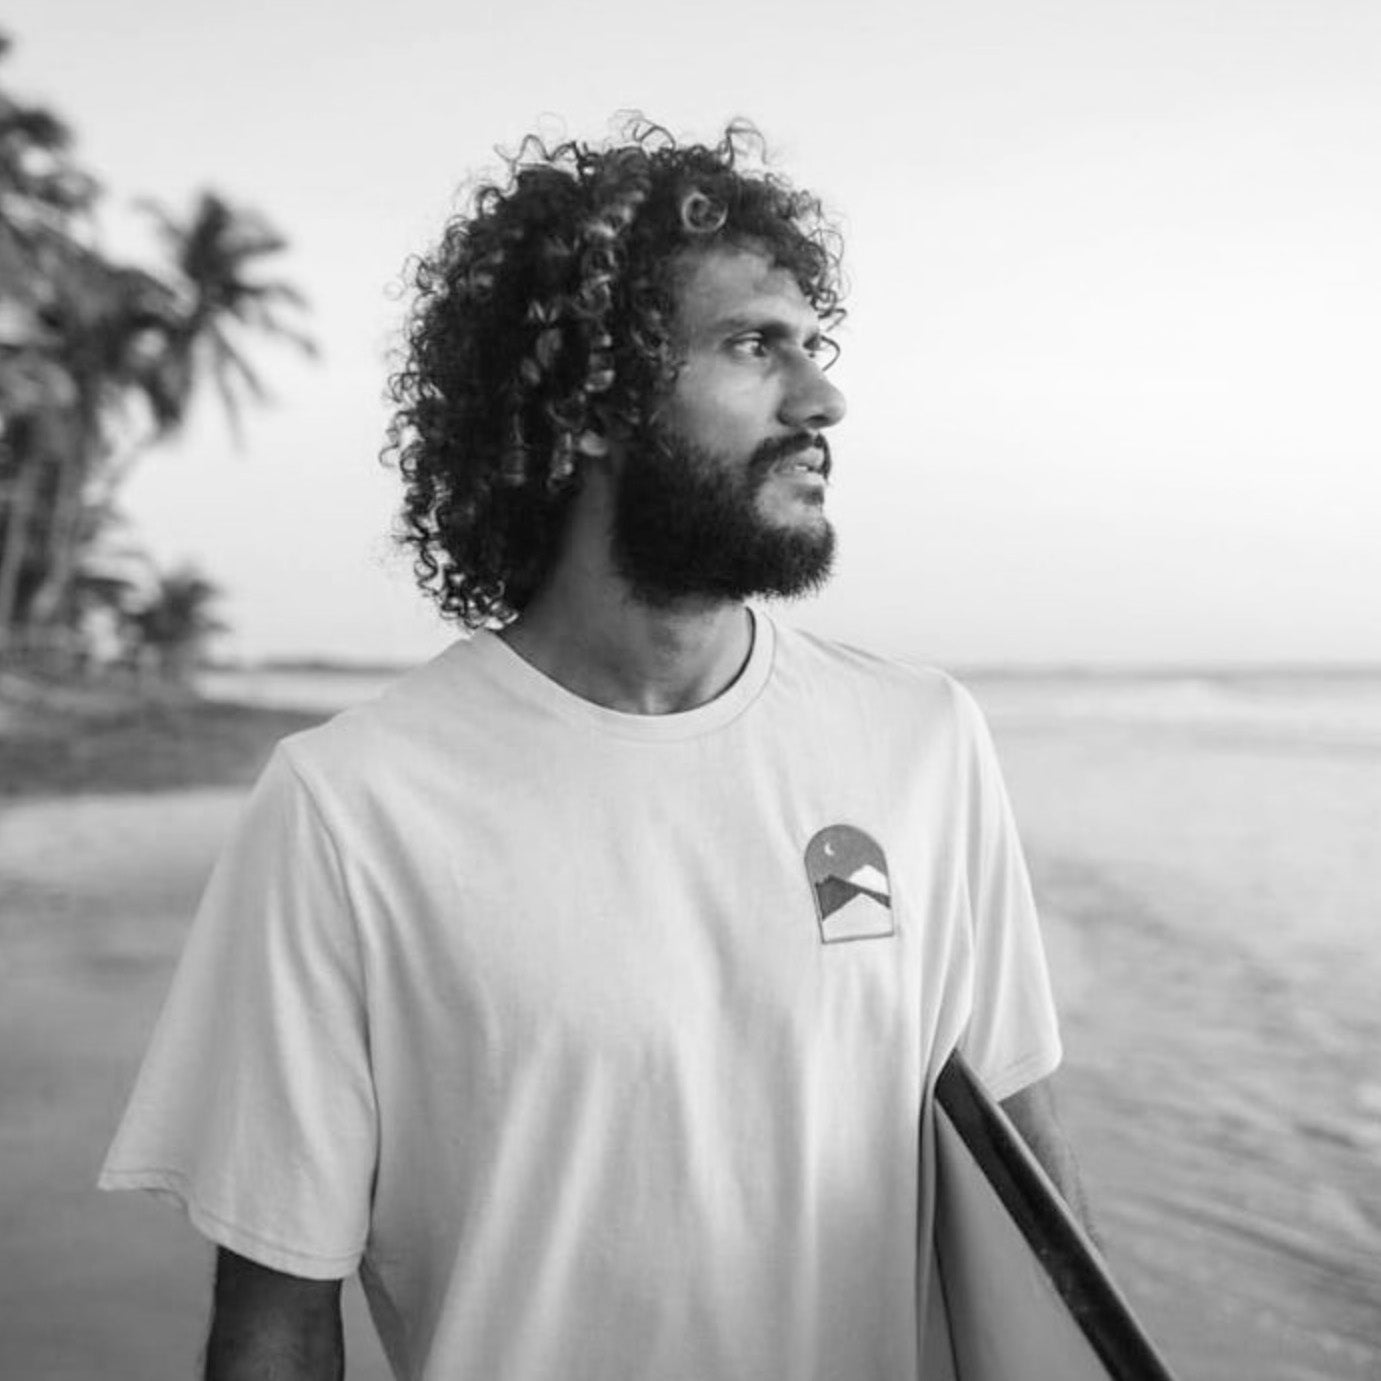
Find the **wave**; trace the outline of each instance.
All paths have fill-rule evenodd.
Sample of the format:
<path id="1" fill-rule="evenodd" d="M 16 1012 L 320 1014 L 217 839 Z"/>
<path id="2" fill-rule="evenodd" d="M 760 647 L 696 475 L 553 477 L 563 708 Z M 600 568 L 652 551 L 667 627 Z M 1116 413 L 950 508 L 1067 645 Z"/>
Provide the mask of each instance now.
<path id="1" fill-rule="evenodd" d="M 975 675 L 967 681 L 991 717 L 1005 727 L 1049 729 L 1077 725 L 1192 734 L 1195 738 L 1294 749 L 1381 751 L 1381 674 L 1318 674 L 1280 673 L 1250 675 L 1148 675 L 1143 677 Z"/>

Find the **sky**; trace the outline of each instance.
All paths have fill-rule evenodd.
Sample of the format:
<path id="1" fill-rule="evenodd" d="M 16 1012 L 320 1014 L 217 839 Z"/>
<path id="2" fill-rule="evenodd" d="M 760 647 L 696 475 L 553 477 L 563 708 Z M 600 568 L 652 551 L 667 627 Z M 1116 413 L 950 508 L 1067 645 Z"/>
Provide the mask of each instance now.
<path id="1" fill-rule="evenodd" d="M 855 5 L 708 0 L 692 5 L 412 0 L 347 7 L 321 0 L 200 5 L 180 0 L 10 0 L 1 23 L 17 45 L 2 77 L 11 93 L 50 104 L 74 126 L 81 157 L 109 186 L 108 244 L 133 258 L 150 251 L 131 202 L 148 195 L 178 209 L 204 186 L 264 212 L 292 242 L 280 269 L 307 292 L 323 357 L 313 365 L 269 344 L 255 352 L 277 401 L 248 417 L 238 450 L 209 394 L 180 442 L 144 457 L 124 496 L 131 534 L 165 566 L 192 559 L 226 589 L 224 655 L 417 660 L 455 636 L 423 602 L 389 536 L 400 486 L 377 458 L 388 417 L 382 391 L 402 315 L 401 270 L 461 204 L 460 189 L 530 131 L 601 138 L 615 111 L 638 108 L 679 134 L 712 139 L 729 117 L 750 116 L 767 136 L 778 170 L 822 195 L 845 234 L 850 312 L 834 377 L 848 396 L 828 505 L 840 537 L 838 573 L 823 597 L 784 610 L 790 621 L 888 653 L 947 665 L 1381 662 L 1381 6 L 1369 0 L 863 0 Z"/>

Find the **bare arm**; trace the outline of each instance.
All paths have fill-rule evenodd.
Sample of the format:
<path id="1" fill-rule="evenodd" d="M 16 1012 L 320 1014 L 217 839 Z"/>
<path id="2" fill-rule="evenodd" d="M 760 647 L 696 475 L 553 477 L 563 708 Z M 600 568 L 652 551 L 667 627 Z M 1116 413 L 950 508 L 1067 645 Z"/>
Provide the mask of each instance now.
<path id="1" fill-rule="evenodd" d="M 1098 1237 L 1092 1222 L 1077 1163 L 1056 1111 L 1053 1081 L 1046 1077 L 1002 1100 L 1001 1106 L 1090 1237 L 1098 1244 Z"/>
<path id="2" fill-rule="evenodd" d="M 222 1248 L 218 1253 L 212 1325 L 207 1348 L 205 1381 L 341 1381 L 345 1373 L 340 1306 L 341 1282 L 311 1280 L 275 1271 Z"/>

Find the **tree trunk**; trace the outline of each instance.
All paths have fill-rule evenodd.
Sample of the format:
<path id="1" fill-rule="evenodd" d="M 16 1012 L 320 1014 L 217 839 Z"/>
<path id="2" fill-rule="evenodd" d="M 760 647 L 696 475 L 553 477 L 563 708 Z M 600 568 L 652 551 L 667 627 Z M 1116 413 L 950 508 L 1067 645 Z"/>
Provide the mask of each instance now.
<path id="1" fill-rule="evenodd" d="M 82 422 L 71 444 L 59 457 L 60 472 L 44 545 L 42 577 L 29 608 L 27 622 L 43 644 L 54 644 L 66 618 L 68 598 L 77 568 L 85 503 L 85 487 L 91 460 L 100 442 L 93 408 L 89 404 L 82 409 Z"/>
<path id="2" fill-rule="evenodd" d="M 14 453 L 15 471 L 7 495 L 4 532 L 0 542 L 0 651 L 6 650 L 15 638 L 19 616 L 18 600 L 20 577 L 31 539 L 31 524 L 41 472 L 41 461 L 32 453 L 26 458 L 17 449 Z"/>
<path id="3" fill-rule="evenodd" d="M 76 454 L 63 457 L 55 496 L 43 547 L 43 574 L 29 607 L 27 623 L 43 643 L 55 641 L 53 637 L 64 621 L 68 596 L 75 571 L 83 504 L 84 467 Z"/>

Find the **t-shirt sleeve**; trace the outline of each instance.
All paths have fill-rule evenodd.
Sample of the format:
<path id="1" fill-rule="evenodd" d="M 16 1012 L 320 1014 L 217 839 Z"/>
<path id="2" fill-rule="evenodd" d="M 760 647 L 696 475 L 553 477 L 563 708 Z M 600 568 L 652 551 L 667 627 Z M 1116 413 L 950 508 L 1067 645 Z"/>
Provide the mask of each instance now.
<path id="1" fill-rule="evenodd" d="M 367 1237 L 377 1138 L 358 939 L 334 843 L 310 794 L 281 747 L 265 771 L 208 885 L 126 1112 L 101 1174 L 102 1189 L 145 1189 L 180 1205 L 197 1228 L 213 1242 L 274 1269 L 319 1280 L 344 1277 L 356 1269 Z"/>
<path id="2" fill-rule="evenodd" d="M 968 759 L 967 882 L 972 920 L 973 984 L 971 1015 L 958 1047 L 995 1099 L 1001 1100 L 1054 1071 L 1062 1057 L 1057 1017 L 1034 898 L 1012 811 L 985 719 L 969 693 L 956 685 L 962 739 Z"/>

